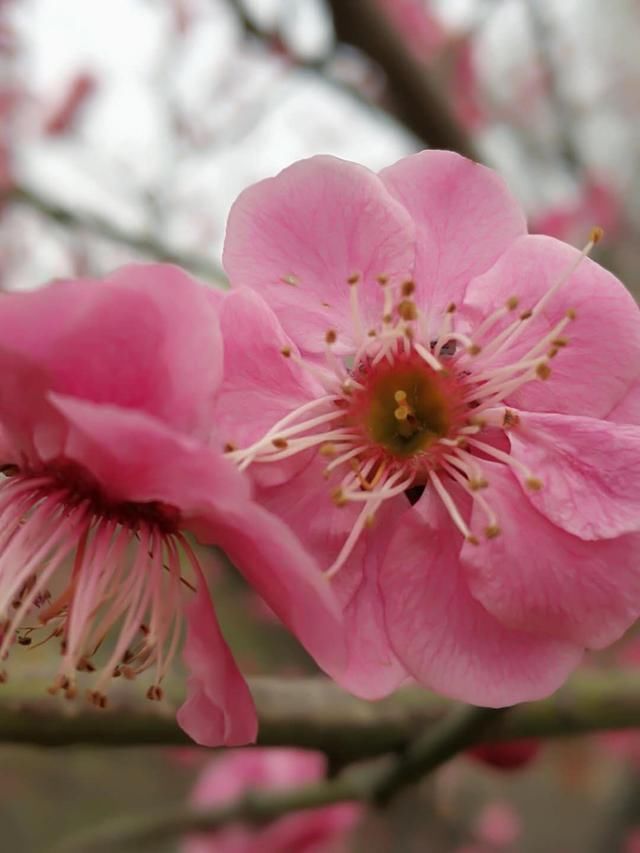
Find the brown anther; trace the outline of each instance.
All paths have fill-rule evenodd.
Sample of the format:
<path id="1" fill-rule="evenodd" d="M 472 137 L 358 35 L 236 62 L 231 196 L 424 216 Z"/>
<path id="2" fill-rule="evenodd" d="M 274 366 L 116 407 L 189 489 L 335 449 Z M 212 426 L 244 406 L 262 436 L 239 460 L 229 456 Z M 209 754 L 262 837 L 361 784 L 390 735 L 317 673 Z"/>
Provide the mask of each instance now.
<path id="1" fill-rule="evenodd" d="M 480 479 L 471 479 L 469 482 L 469 488 L 473 491 L 479 491 L 483 489 L 488 487 L 488 481 L 482 478 Z"/>
<path id="2" fill-rule="evenodd" d="M 478 344 L 472 343 L 467 349 L 468 354 L 473 356 L 477 355 L 481 352 L 481 348 Z"/>
<path id="3" fill-rule="evenodd" d="M 526 478 L 525 483 L 528 489 L 532 491 L 540 491 L 543 485 L 541 479 L 531 476 Z"/>
<path id="4" fill-rule="evenodd" d="M 376 277 L 376 281 L 382 286 L 386 286 L 388 284 L 389 280 L 389 276 L 385 274 L 381 274 Z"/>
<path id="5" fill-rule="evenodd" d="M 501 531 L 498 525 L 494 524 L 486 527 L 484 532 L 487 539 L 491 539 L 495 538 L 499 535 Z"/>
<path id="6" fill-rule="evenodd" d="M 546 362 L 539 363 L 536 368 L 536 374 L 540 379 L 545 380 L 549 378 L 551 374 L 551 369 L 547 363 Z"/>
<path id="7" fill-rule="evenodd" d="M 347 283 L 350 285 L 355 285 L 360 279 L 360 274 L 358 273 L 352 273 L 347 279 Z"/>
<path id="8" fill-rule="evenodd" d="M 575 320 L 577 315 L 575 309 L 571 308 L 566 310 L 566 317 L 571 320 Z"/>
<path id="9" fill-rule="evenodd" d="M 367 333 L 368 336 L 371 337 L 376 337 L 377 333 L 375 329 L 370 329 Z"/>
<path id="10" fill-rule="evenodd" d="M 299 278 L 292 274 L 287 274 L 289 275 L 282 276 L 280 280 L 281 282 L 294 287 L 299 285 Z"/>
<path id="11" fill-rule="evenodd" d="M 130 680 L 135 679 L 136 674 L 134 668 L 127 665 L 121 666 L 121 672 L 125 679 Z"/>
<path id="12" fill-rule="evenodd" d="M 3 669 L 4 670 L 0 670 L 0 684 L 6 683 L 8 680 L 8 675 L 7 671 Z"/>
<path id="13" fill-rule="evenodd" d="M 531 318 L 534 312 L 530 309 L 525 311 L 520 314 L 520 320 L 523 321 L 527 320 Z"/>
<path id="14" fill-rule="evenodd" d="M 152 701 L 161 701 L 163 697 L 163 692 L 162 688 L 158 685 L 151 685 L 148 689 L 146 693 L 146 698 Z"/>
<path id="15" fill-rule="evenodd" d="M 105 709 L 107 706 L 107 699 L 106 695 L 99 692 L 95 690 L 88 690 L 86 695 L 90 703 L 101 709 Z"/>
<path id="16" fill-rule="evenodd" d="M 399 316 L 406 321 L 412 321 L 417 319 L 418 315 L 416 304 L 411 300 L 405 299 L 398 304 L 397 309 Z"/>
<path id="17" fill-rule="evenodd" d="M 77 685 L 73 682 L 69 682 L 67 686 L 64 691 L 64 695 L 66 700 L 74 700 L 77 696 Z"/>
<path id="18" fill-rule="evenodd" d="M 78 671 L 91 672 L 95 672 L 95 667 L 90 660 L 85 657 L 81 657 L 76 664 L 76 668 Z"/>
<path id="19" fill-rule="evenodd" d="M 347 382 L 345 382 L 341 387 L 342 393 L 347 396 L 351 396 L 353 393 L 353 389 L 351 385 Z"/>
<path id="20" fill-rule="evenodd" d="M 282 355 L 286 358 L 290 357 L 292 352 L 291 347 L 287 345 L 283 347 L 280 351 Z"/>
<path id="21" fill-rule="evenodd" d="M 273 439 L 271 443 L 275 448 L 280 449 L 285 449 L 289 446 L 287 440 L 280 437 L 278 437 Z"/>
<path id="22" fill-rule="evenodd" d="M 149 635 L 150 631 L 149 627 L 143 623 L 141 623 L 139 627 L 140 632 L 145 636 Z"/>
<path id="23" fill-rule="evenodd" d="M 346 505 L 348 501 L 346 497 L 342 488 L 337 488 L 332 494 L 332 499 L 334 503 L 337 507 L 342 507 Z"/>
<path id="24" fill-rule="evenodd" d="M 562 348 L 568 346 L 569 340 L 565 337 L 560 337 L 551 341 L 552 346 L 556 348 Z"/>
<path id="25" fill-rule="evenodd" d="M 515 427 L 520 424 L 520 418 L 518 414 L 513 411 L 509 409 L 505 409 L 503 420 L 503 426 L 507 429 Z"/>
<path id="26" fill-rule="evenodd" d="M 23 646 L 27 646 L 31 645 L 32 641 L 32 638 L 27 636 L 19 636 L 18 639 L 18 643 Z"/>
<path id="27" fill-rule="evenodd" d="M 375 520 L 375 516 L 373 515 L 369 515 L 365 520 L 365 527 L 369 529 L 373 527 Z"/>
<path id="28" fill-rule="evenodd" d="M 112 672 L 112 678 L 117 678 L 121 677 L 122 673 L 121 668 L 117 666 L 116 666 Z"/>
<path id="29" fill-rule="evenodd" d="M 466 448 L 468 445 L 468 441 L 464 436 L 460 436 L 456 438 L 455 443 L 456 441 L 456 446 L 462 449 Z"/>
<path id="30" fill-rule="evenodd" d="M 466 541 L 471 544 L 475 545 L 479 545 L 479 541 L 477 537 L 475 535 L 471 534 L 466 537 Z"/>
<path id="31" fill-rule="evenodd" d="M 550 359 L 555 358 L 559 351 L 557 348 L 551 348 L 547 353 L 547 357 Z"/>
<path id="32" fill-rule="evenodd" d="M 456 311 L 456 307 L 455 303 L 452 302 L 447 306 L 446 313 L 452 314 Z"/>
<path id="33" fill-rule="evenodd" d="M 392 322 L 392 315 L 388 314 L 384 314 L 382 318 L 384 324 L 389 324 Z"/>
<path id="34" fill-rule="evenodd" d="M 329 345 L 336 343 L 337 335 L 335 330 L 331 329 L 326 331 L 325 338 L 325 342 Z"/>
<path id="35" fill-rule="evenodd" d="M 414 293 L 416 286 L 414 280 L 407 280 L 402 284 L 401 288 L 401 292 L 404 297 L 408 297 Z"/>
<path id="36" fill-rule="evenodd" d="M 480 429 L 484 429 L 487 425 L 486 419 L 479 416 L 472 416 L 467 419 L 468 424 L 472 426 L 476 426 L 480 428 Z"/>
<path id="37" fill-rule="evenodd" d="M 337 451 L 335 445 L 331 443 L 326 443 L 321 446 L 319 451 L 320 455 L 330 458 L 335 457 Z"/>
<path id="38" fill-rule="evenodd" d="M 225 453 L 232 452 L 236 450 L 238 448 L 231 442 L 226 442 L 223 449 Z"/>
<path id="39" fill-rule="evenodd" d="M 505 306 L 508 310 L 513 311 L 518 307 L 519 303 L 519 299 L 515 296 L 511 296 L 506 300 Z"/>
<path id="40" fill-rule="evenodd" d="M 596 226 L 591 229 L 589 237 L 590 242 L 596 244 L 604 237 L 604 232 L 603 228 L 599 226 Z"/>

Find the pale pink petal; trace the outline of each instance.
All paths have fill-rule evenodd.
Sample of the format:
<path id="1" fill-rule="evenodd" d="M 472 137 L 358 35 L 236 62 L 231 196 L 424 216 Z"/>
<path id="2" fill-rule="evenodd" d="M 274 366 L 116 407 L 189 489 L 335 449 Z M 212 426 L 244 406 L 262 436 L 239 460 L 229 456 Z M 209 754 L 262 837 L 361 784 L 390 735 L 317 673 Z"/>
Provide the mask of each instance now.
<path id="1" fill-rule="evenodd" d="M 247 685 L 236 665 L 229 649 L 221 634 L 204 577 L 200 574 L 197 591 L 185 608 L 188 629 L 182 656 L 189 671 L 187 683 L 187 698 L 177 713 L 177 722 L 193 740 L 204 746 L 234 746 L 254 742 L 257 735 L 257 718 L 252 698 Z"/>
<path id="2" fill-rule="evenodd" d="M 558 292 L 553 295 L 540 315 L 526 322 L 521 333 L 502 355 L 490 362 L 491 367 L 512 363 L 527 353 L 562 320 L 568 310 L 576 311 L 576 319 L 571 321 L 562 334 L 569 342 L 551 362 L 551 378 L 528 382 L 507 399 L 510 404 L 526 410 L 604 417 L 621 400 L 637 377 L 640 360 L 640 311 L 629 293 L 614 276 L 589 259 L 585 259 Z M 577 250 L 549 237 L 529 236 L 517 240 L 489 272 L 473 281 L 466 294 L 465 310 L 474 311 L 479 320 L 514 296 L 520 299 L 518 311 L 531 309 L 542 296 L 566 274 L 579 255 Z M 499 322 L 494 328 L 496 333 L 503 327 Z M 478 357 L 478 364 L 482 367 L 483 354 Z M 495 335 L 492 330 L 486 341 Z M 512 315 L 504 323 L 514 320 Z"/>
<path id="3" fill-rule="evenodd" d="M 524 492 L 533 505 L 552 522 L 568 532 L 583 539 L 613 538 L 625 533 L 640 531 L 640 426 L 618 425 L 597 419 L 547 413 L 521 413 L 518 427 L 510 431 L 512 455 L 526 465 L 543 484 L 541 489 L 533 491 L 523 483 Z"/>
<path id="4" fill-rule="evenodd" d="M 206 288 L 175 267 L 161 264 L 140 264 L 124 267 L 103 281 L 80 280 L 55 282 L 46 288 L 33 292 L 5 294 L 0 297 L 0 322 L 3 328 L 3 348 L 21 355 L 46 370 L 50 389 L 67 395 L 144 411 L 183 431 L 205 438 L 210 427 L 215 395 L 222 373 L 221 340 L 216 315 L 207 297 Z"/>
<path id="5" fill-rule="evenodd" d="M 295 357 L 297 348 L 283 330 L 275 314 L 259 294 L 245 288 L 225 294 L 220 307 L 220 320 L 224 341 L 224 379 L 217 398 L 215 418 L 215 428 L 219 446 L 231 445 L 237 448 L 244 448 L 263 437 L 279 420 L 305 403 L 322 396 L 326 393 L 317 381 L 294 360 L 283 355 L 283 349 L 288 348 Z M 280 463 L 253 466 L 251 473 L 260 483 L 275 484 L 287 478 L 308 461 L 307 453 L 297 455 Z"/>
<path id="6" fill-rule="evenodd" d="M 70 427 L 64 454 L 99 481 L 104 494 L 116 501 L 159 502 L 179 509 L 182 522 L 203 544 L 217 544 L 324 669 L 340 673 L 344 664 L 344 637 L 338 607 L 328 582 L 322 577 L 316 564 L 287 526 L 252 500 L 248 480 L 222 455 L 181 437 L 147 416 L 114 407 L 99 406 L 59 395 L 51 395 L 55 407 L 63 413 Z"/>
<path id="7" fill-rule="evenodd" d="M 478 533 L 479 545 L 465 543 L 461 553 L 472 595 L 505 625 L 538 632 L 593 648 L 601 648 L 617 640 L 640 614 L 640 534 L 627 534 L 611 540 L 585 541 L 569 534 L 553 524 L 537 511 L 523 494 L 511 472 L 503 466 L 487 462 L 483 464 L 490 486 L 482 493 L 499 518 L 500 534 L 488 540 L 481 534 L 486 521 L 480 509 L 474 508 L 470 528 Z"/>
<path id="8" fill-rule="evenodd" d="M 386 553 L 380 579 L 388 632 L 398 658 L 420 683 L 443 694 L 475 704 L 498 707 L 545 697 L 558 688 L 580 661 L 582 650 L 577 646 L 505 627 L 471 596 L 460 560 L 461 537 L 452 524 L 439 498 L 428 488 L 415 508 L 404 517 Z M 452 490 L 460 507 L 464 507 L 463 497 Z"/>
<path id="9" fill-rule="evenodd" d="M 615 423 L 628 424 L 640 424 L 640 381 L 635 381 L 625 396 L 613 408 L 607 415 L 606 419 Z"/>
<path id="10" fill-rule="evenodd" d="M 390 694 L 408 677 L 392 650 L 387 637 L 378 583 L 378 575 L 386 544 L 398 520 L 411 507 L 403 495 L 385 503 L 377 515 L 373 528 L 364 532 L 346 563 L 332 581 L 332 587 L 343 609 L 347 650 L 347 665 L 343 672 L 331 673 L 340 684 L 354 694 L 371 700 Z M 330 497 L 335 486 L 322 475 L 327 461 L 317 456 L 306 468 L 284 486 L 260 490 L 258 497 L 262 504 L 285 521 L 289 527 L 297 532 L 306 548 L 314 555 L 321 569 L 326 571 L 338 555 L 362 507 L 352 503 L 338 508 Z"/>
<path id="11" fill-rule="evenodd" d="M 401 205 L 390 196 L 377 176 L 361 166 L 331 157 L 319 156 L 293 164 L 275 177 L 264 180 L 245 190 L 234 204 L 229 217 L 224 252 L 224 266 L 233 284 L 258 289 L 276 312 L 285 329 L 303 350 L 318 352 L 324 350 L 326 330 L 335 329 L 341 342 L 353 341 L 348 276 L 358 273 L 362 280 L 358 287 L 364 320 L 381 317 L 382 293 L 375 277 L 385 274 L 395 281 L 410 277 L 413 269 L 414 229 L 410 218 Z"/>
<path id="12" fill-rule="evenodd" d="M 402 203 L 415 221 L 417 230 L 415 278 L 418 305 L 438 319 L 449 303 L 460 303 L 470 280 L 488 270 L 517 237 L 526 233 L 526 223 L 523 212 L 501 177 L 494 171 L 449 151 L 428 150 L 403 159 L 381 172 L 380 176 L 388 188 Z"/>

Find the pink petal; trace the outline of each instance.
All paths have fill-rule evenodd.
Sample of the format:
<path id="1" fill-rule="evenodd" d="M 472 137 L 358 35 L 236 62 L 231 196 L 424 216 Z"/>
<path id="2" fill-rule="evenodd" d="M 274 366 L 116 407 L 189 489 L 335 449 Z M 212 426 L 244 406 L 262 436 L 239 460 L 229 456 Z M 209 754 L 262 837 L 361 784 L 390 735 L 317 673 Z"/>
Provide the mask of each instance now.
<path id="1" fill-rule="evenodd" d="M 332 581 L 332 587 L 343 609 L 347 650 L 347 665 L 342 672 L 331 673 L 344 688 L 363 698 L 376 699 L 389 694 L 407 679 L 407 674 L 392 650 L 387 636 L 378 583 L 378 576 L 384 549 L 398 519 L 410 506 L 402 496 L 386 503 L 377 515 L 373 528 L 363 533 L 347 562 Z M 340 551 L 361 509 L 358 505 L 336 506 L 331 497 L 334 486 L 322 476 L 326 461 L 317 456 L 306 468 L 284 486 L 260 490 L 259 501 L 297 532 L 308 551 L 313 554 L 322 570 L 328 569 Z"/>
<path id="2" fill-rule="evenodd" d="M 607 416 L 607 420 L 617 423 L 626 424 L 640 424 L 640 381 L 635 381 L 621 401 L 614 406 Z"/>
<path id="3" fill-rule="evenodd" d="M 237 667 L 229 649 L 221 634 L 204 577 L 200 574 L 197 591 L 186 607 L 187 633 L 182 656 L 190 672 L 187 683 L 187 698 L 177 713 L 177 720 L 182 729 L 195 741 L 204 746 L 234 746 L 255 742 L 258 724 L 254 704 L 246 682 Z"/>
<path id="4" fill-rule="evenodd" d="M 630 534 L 609 540 L 585 541 L 569 534 L 550 522 L 533 507 L 522 493 L 510 472 L 501 465 L 483 462 L 489 484 L 483 495 L 497 514 L 501 531 L 495 538 L 487 539 L 480 533 L 486 522 L 479 509 L 473 508 L 471 530 L 478 531 L 479 545 L 464 544 L 462 558 L 472 595 L 502 622 L 515 628 L 543 633 L 556 638 L 595 648 L 604 647 L 618 639 L 640 614 L 640 534 Z"/>
<path id="5" fill-rule="evenodd" d="M 424 685 L 446 695 L 475 704 L 498 707 L 545 697 L 558 688 L 579 662 L 583 652 L 576 646 L 503 626 L 471 596 L 460 560 L 461 537 L 455 529 L 439 499 L 431 489 L 427 489 L 418 505 L 404 517 L 386 553 L 380 579 L 388 632 L 397 655 L 413 676 Z M 451 489 L 459 506 L 465 502 Z"/>
<path id="6" fill-rule="evenodd" d="M 570 341 L 553 360 L 551 376 L 545 381 L 531 381 L 510 396 L 507 402 L 521 409 L 603 417 L 621 400 L 637 377 L 640 360 L 640 311 L 629 293 L 615 277 L 589 259 L 585 259 L 538 316 L 527 322 L 519 336 L 503 355 L 491 362 L 491 367 L 515 362 L 533 348 L 572 308 L 578 315 L 561 334 Z M 566 272 L 579 255 L 578 251 L 552 238 L 541 236 L 527 236 L 519 239 L 508 249 L 491 270 L 471 283 L 465 299 L 465 308 L 475 310 L 478 318 L 484 317 L 515 295 L 520 301 L 519 310 L 530 309 Z M 498 323 L 488 340 L 503 327 Z M 482 353 L 477 362 L 482 365 Z"/>
<path id="7" fill-rule="evenodd" d="M 613 538 L 625 533 L 640 531 L 640 427 L 615 424 L 597 419 L 545 413 L 523 413 L 518 427 L 509 432 L 513 457 L 526 464 L 543 483 L 542 489 L 535 491 L 523 487 L 530 501 L 546 518 L 566 531 L 583 539 Z"/>
<path id="8" fill-rule="evenodd" d="M 358 287 L 365 321 L 369 318 L 381 319 L 382 294 L 376 276 L 383 274 L 396 281 L 411 276 L 413 265 L 413 225 L 405 210 L 387 192 L 378 177 L 360 165 L 320 155 L 294 164 L 275 177 L 264 180 L 245 190 L 234 204 L 229 217 L 224 252 L 224 266 L 233 284 L 251 287 L 261 292 L 276 312 L 285 329 L 302 349 L 315 352 L 324 351 L 326 330 L 334 328 L 345 342 L 353 341 L 353 324 L 350 311 L 348 277 L 357 272 L 363 279 Z"/>
<path id="9" fill-rule="evenodd" d="M 52 395 L 54 404 L 71 425 L 64 455 L 92 475 L 105 493 L 115 501 L 159 502 L 179 509 L 183 523 L 205 544 L 215 544 L 223 548 L 231 560 L 279 617 L 294 633 L 322 667 L 339 672 L 344 664 L 343 630 L 337 604 L 327 582 L 312 559 L 286 525 L 251 500 L 248 480 L 223 456 L 169 431 L 162 424 L 147 416 L 114 407 L 102 406 Z"/>
<path id="10" fill-rule="evenodd" d="M 221 378 L 221 341 L 215 313 L 207 298 L 206 288 L 175 267 L 161 264 L 141 264 L 124 267 L 103 281 L 80 280 L 56 282 L 35 292 L 4 294 L 0 300 L 0 322 L 3 328 L 3 348 L 25 357 L 46 371 L 51 390 L 93 401 L 144 411 L 181 430 L 205 437 L 210 426 L 214 396 Z"/>
<path id="11" fill-rule="evenodd" d="M 215 416 L 216 431 L 220 447 L 230 444 L 238 448 L 248 447 L 267 433 L 270 428 L 282 418 L 303 404 L 326 394 L 317 381 L 291 358 L 286 358 L 281 351 L 287 346 L 295 356 L 298 350 L 283 330 L 276 316 L 260 295 L 246 288 L 227 293 L 221 304 L 220 320 L 224 341 L 224 379 L 218 395 Z M 298 454 L 282 463 L 258 464 L 252 467 L 251 473 L 260 483 L 273 484 L 286 479 L 308 461 L 308 454 Z"/>
<path id="12" fill-rule="evenodd" d="M 450 302 L 458 303 L 462 300 L 469 281 L 488 270 L 517 237 L 526 233 L 526 223 L 523 212 L 503 180 L 496 172 L 449 151 L 428 150 L 403 159 L 381 172 L 380 176 L 392 194 L 400 200 L 414 220 L 417 228 L 415 277 L 418 304 L 438 318 Z"/>

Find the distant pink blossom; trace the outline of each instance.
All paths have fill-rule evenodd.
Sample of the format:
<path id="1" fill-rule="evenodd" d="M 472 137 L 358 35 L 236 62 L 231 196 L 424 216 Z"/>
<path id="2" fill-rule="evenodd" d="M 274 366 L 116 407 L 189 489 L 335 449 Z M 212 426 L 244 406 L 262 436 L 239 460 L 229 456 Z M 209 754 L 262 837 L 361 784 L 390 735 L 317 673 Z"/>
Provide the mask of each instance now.
<path id="1" fill-rule="evenodd" d="M 427 0 L 375 0 L 378 6 L 405 41 L 412 53 L 421 61 L 430 61 L 435 53 L 443 47 L 447 40 L 447 32 L 437 18 L 430 9 Z"/>
<path id="2" fill-rule="evenodd" d="M 551 207 L 536 217 L 531 223 L 531 232 L 545 234 L 569 242 L 574 242 L 594 225 L 599 225 L 611 238 L 621 227 L 622 209 L 621 200 L 613 187 L 595 176 L 588 176 L 575 198 Z"/>
<path id="3" fill-rule="evenodd" d="M 491 846 L 492 849 L 499 849 L 513 845 L 520 837 L 522 830 L 520 817 L 513 807 L 508 802 L 496 801 L 490 803 L 481 811 L 476 820 L 475 827 L 475 835 L 477 839 Z"/>
<path id="4" fill-rule="evenodd" d="M 555 690 L 580 661 L 584 647 L 601 648 L 616 640 L 637 617 L 640 606 L 640 311 L 620 281 L 586 257 L 598 233 L 582 252 L 548 237 L 527 235 L 523 213 L 496 173 L 450 152 L 427 151 L 405 159 L 376 175 L 358 165 L 323 156 L 300 162 L 244 191 L 230 212 L 223 260 L 235 289 L 225 297 L 220 315 L 225 345 L 225 373 L 217 414 L 219 438 L 241 469 L 252 472 L 261 502 L 290 525 L 319 559 L 342 602 L 348 629 L 349 667 L 336 678 L 351 691 L 370 698 L 387 694 L 410 676 L 430 688 L 474 704 L 501 705 L 539 698 Z"/>
<path id="5" fill-rule="evenodd" d="M 300 636 L 313 655 L 334 665 L 340 652 L 340 629 L 326 581 L 285 525 L 252 500 L 250 482 L 210 444 L 211 421 L 222 372 L 222 345 L 215 308 L 208 290 L 174 266 L 153 264 L 126 266 L 104 280 L 58 281 L 36 292 L 0 295 L 0 582 L 0 660 L 11 659 L 19 647 L 54 638 L 61 648 L 51 691 L 73 698 L 85 682 L 91 703 L 104 708 L 111 679 L 150 673 L 149 699 L 161 699 L 163 680 L 186 632 L 183 657 L 189 671 L 187 700 L 178 713 L 179 724 L 198 742 L 208 745 L 245 743 L 255 738 L 256 720 L 252 699 L 219 629 L 202 569 L 184 533 L 191 530 L 203 543 L 219 545 L 286 624 Z"/>
<path id="6" fill-rule="evenodd" d="M 91 73 L 87 72 L 80 72 L 70 81 L 59 102 L 55 104 L 44 125 L 44 134 L 50 136 L 60 136 L 72 131 L 87 103 L 95 93 L 98 86 L 97 78 Z"/>
<path id="7" fill-rule="evenodd" d="M 206 835 L 195 836 L 185 841 L 182 848 L 183 853 L 338 853 L 346 850 L 344 842 L 361 815 L 361 806 L 349 802 L 287 815 L 260 829 L 238 826 L 228 827 Z M 200 778 L 192 796 L 193 805 L 199 807 L 214 807 L 234 800 L 249 790 L 258 789 L 274 790 L 317 782 L 326 777 L 326 757 L 319 753 L 300 750 L 271 748 L 226 752 L 222 757 L 211 762 Z"/>

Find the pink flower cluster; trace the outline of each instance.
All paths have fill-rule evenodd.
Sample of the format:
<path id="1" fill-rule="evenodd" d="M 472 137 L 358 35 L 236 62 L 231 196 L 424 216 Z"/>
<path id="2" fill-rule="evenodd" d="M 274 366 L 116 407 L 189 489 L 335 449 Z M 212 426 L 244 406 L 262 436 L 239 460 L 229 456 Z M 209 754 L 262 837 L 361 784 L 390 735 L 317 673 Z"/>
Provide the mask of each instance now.
<path id="1" fill-rule="evenodd" d="M 350 803 L 343 803 L 288 815 L 260 829 L 232 826 L 210 834 L 195 836 L 185 841 L 182 848 L 183 853 L 295 853 L 338 853 L 345 850 L 344 841 L 361 816 L 362 806 Z M 249 790 L 289 788 L 320 781 L 325 778 L 327 769 L 326 757 L 319 753 L 293 749 L 261 749 L 230 751 L 206 767 L 193 792 L 192 801 L 195 807 L 212 807 L 234 801 Z"/>
<path id="2" fill-rule="evenodd" d="M 217 625 L 206 579 L 186 533 L 223 549 L 266 603 L 332 677 L 359 696 L 385 696 L 408 679 L 471 703 L 499 706 L 548 695 L 562 683 L 588 649 L 611 644 L 636 620 L 640 607 L 640 313 L 622 284 L 586 256 L 600 235 L 596 228 L 582 252 L 548 237 L 527 235 L 523 214 L 498 175 L 449 152 L 428 151 L 408 158 L 376 175 L 357 165 L 324 156 L 305 161 L 243 192 L 231 212 L 223 258 L 233 289 L 212 291 L 170 265 L 132 265 L 101 281 L 57 281 L 35 293 L 0 296 L 0 517 L 0 681 L 20 646 L 51 637 L 59 643 L 60 659 L 50 690 L 73 698 L 87 677 L 91 702 L 103 708 L 111 679 L 149 673 L 148 698 L 161 699 L 163 679 L 180 647 L 190 674 L 179 722 L 201 744 L 241 744 L 255 739 L 256 719 L 251 697 Z"/>

